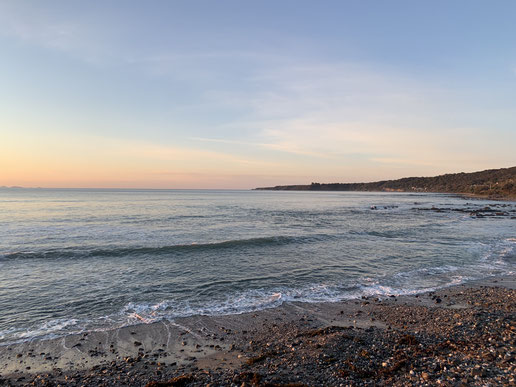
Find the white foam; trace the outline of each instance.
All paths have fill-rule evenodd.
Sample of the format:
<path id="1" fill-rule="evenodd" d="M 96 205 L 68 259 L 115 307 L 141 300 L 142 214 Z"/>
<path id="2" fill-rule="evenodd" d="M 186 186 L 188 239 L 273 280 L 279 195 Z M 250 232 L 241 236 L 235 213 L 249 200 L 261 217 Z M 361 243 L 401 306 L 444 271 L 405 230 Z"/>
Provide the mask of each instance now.
<path id="1" fill-rule="evenodd" d="M 476 261 L 464 266 L 452 265 L 444 265 L 424 267 L 374 278 L 366 278 L 354 283 L 345 280 L 340 283 L 312 283 L 299 288 L 278 287 L 263 289 L 255 289 L 227 294 L 224 298 L 208 300 L 177 300 L 163 299 L 156 302 L 128 303 L 116 313 L 91 320 L 65 319 L 55 319 L 25 330 L 11 328 L 0 332 L 0 342 L 14 342 L 25 341 L 35 338 L 49 338 L 90 330 L 102 330 L 143 323 L 150 323 L 164 319 L 173 320 L 177 318 L 198 315 L 214 315 L 237 314 L 276 307 L 286 302 L 298 301 L 305 302 L 332 302 L 369 296 L 385 297 L 391 295 L 411 295 L 431 291 L 495 275 L 514 274 L 515 265 L 506 259 L 512 257 L 516 249 L 516 238 L 508 238 L 493 244 L 477 243 L 476 252 L 483 252 Z"/>
<path id="2" fill-rule="evenodd" d="M 9 343 L 21 342 L 36 338 L 50 338 L 57 337 L 65 331 L 70 332 L 71 328 L 75 327 L 78 328 L 79 323 L 78 319 L 70 318 L 72 319 L 56 319 L 45 322 L 38 326 L 23 330 L 18 328 L 11 328 L 0 332 L 0 343 L 9 337 Z M 77 333 L 83 330 L 79 328 L 76 330 L 72 330 L 73 333 Z"/>

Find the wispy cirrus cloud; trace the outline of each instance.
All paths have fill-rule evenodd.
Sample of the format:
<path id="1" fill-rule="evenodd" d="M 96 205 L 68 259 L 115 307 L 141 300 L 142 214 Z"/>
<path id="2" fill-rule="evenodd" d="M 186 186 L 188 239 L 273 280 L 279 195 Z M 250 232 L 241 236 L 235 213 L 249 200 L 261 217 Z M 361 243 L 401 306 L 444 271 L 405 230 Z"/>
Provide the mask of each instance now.
<path id="1" fill-rule="evenodd" d="M 78 17 L 70 18 L 69 15 L 52 12 L 44 7 L 34 7 L 34 3 L 21 2 L 0 2 L 0 34 L 6 36 L 18 39 L 27 43 L 48 49 L 66 53 L 89 62 L 98 62 L 105 59 L 109 55 L 109 51 L 106 46 L 106 40 L 109 40 L 109 36 L 102 36 L 102 30 L 89 23 L 85 23 Z"/>
<path id="2" fill-rule="evenodd" d="M 66 117 L 59 125 L 80 132 L 95 132 L 119 137 L 117 144 L 104 140 L 104 154 L 96 168 L 109 168 L 114 175 L 124 166 L 140 173 L 176 176 L 214 174 L 229 176 L 286 176 L 350 181 L 367 180 L 389 176 L 389 171 L 400 173 L 438 173 L 452 168 L 469 169 L 514 162 L 514 110 L 507 102 L 502 110 L 500 102 L 512 93 L 501 94 L 492 104 L 493 110 L 485 111 L 484 90 L 468 95 L 469 89 L 459 90 L 454 77 L 430 76 L 424 70 L 426 64 L 396 66 L 396 62 L 367 60 L 371 55 L 348 56 L 340 42 L 324 52 L 308 34 L 289 34 L 279 28 L 278 39 L 291 39 L 292 45 L 262 44 L 256 41 L 263 31 L 246 36 L 243 40 L 232 40 L 236 32 L 247 33 L 238 24 L 227 30 L 228 41 L 212 36 L 214 29 L 197 30 L 174 13 L 175 6 L 164 7 L 170 15 L 160 19 L 157 11 L 130 6 L 123 9 L 112 5 L 95 10 L 102 3 L 78 6 L 78 2 L 54 3 L 49 7 L 26 1 L 0 2 L 0 34 L 5 38 L 25 42 L 23 54 L 49 60 L 34 79 L 44 79 L 41 94 L 52 100 L 41 113 L 35 98 L 19 98 L 19 111 L 32 111 L 32 121 L 26 125 L 37 133 L 45 125 L 53 127 L 57 117 Z M 61 137 L 55 141 L 67 141 L 72 152 L 63 147 L 59 150 L 86 172 L 91 160 L 81 159 L 81 153 L 98 152 L 101 146 L 76 144 L 73 138 Z M 75 58 L 82 63 L 66 77 L 60 77 L 68 71 L 67 62 L 57 71 L 56 53 Z M 61 80 L 84 76 L 94 81 L 84 90 L 76 90 Z M 17 62 L 13 60 L 10 79 L 17 79 L 18 65 L 26 59 L 21 55 Z M 4 122 L 26 121 L 8 111 Z M 202 26 L 213 19 L 205 19 L 185 13 Z M 67 97 L 70 93 L 87 96 L 72 102 Z M 88 72 L 90 64 L 104 67 L 99 71 Z M 25 96 L 33 97 L 33 89 L 28 85 Z M 19 141 L 18 149 L 27 149 L 27 142 Z M 154 31 L 156 20 L 161 23 L 159 33 Z M 136 144 L 127 144 L 127 137 L 132 137 Z M 497 128 L 496 118 L 505 128 Z M 17 56 L 18 44 L 11 51 Z M 57 145 L 48 143 L 49 150 Z M 81 122 L 76 117 L 88 117 Z"/>

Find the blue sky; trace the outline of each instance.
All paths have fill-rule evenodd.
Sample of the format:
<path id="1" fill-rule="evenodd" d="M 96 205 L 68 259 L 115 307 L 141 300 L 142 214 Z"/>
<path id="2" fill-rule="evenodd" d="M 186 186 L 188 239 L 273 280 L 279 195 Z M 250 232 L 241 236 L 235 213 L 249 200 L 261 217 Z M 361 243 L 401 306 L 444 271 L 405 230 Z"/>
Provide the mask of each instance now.
<path id="1" fill-rule="evenodd" d="M 421 2 L 407 1 L 372 2 L 362 1 L 252 1 L 157 1 L 146 3 L 131 1 L 43 1 L 0 1 L 0 145 L 0 185 L 79 187 L 231 188 L 293 183 L 362 181 L 516 166 L 516 35 L 514 2 L 446 1 Z"/>

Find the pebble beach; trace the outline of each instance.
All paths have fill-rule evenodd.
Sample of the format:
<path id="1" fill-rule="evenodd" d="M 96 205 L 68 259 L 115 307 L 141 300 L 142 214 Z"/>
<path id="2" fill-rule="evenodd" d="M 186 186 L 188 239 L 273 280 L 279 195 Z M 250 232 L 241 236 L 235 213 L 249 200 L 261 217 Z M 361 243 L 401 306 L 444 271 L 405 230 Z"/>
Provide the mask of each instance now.
<path id="1" fill-rule="evenodd" d="M 333 303 L 287 303 L 277 308 L 237 315 L 215 316 L 199 316 L 69 336 L 48 340 L 39 340 L 0 347 L 1 385 L 12 386 L 205 386 L 291 386 L 434 385 L 452 386 L 465 385 L 514 385 L 516 370 L 516 277 L 504 276 L 450 287 L 433 292 L 406 296 L 369 297 Z"/>

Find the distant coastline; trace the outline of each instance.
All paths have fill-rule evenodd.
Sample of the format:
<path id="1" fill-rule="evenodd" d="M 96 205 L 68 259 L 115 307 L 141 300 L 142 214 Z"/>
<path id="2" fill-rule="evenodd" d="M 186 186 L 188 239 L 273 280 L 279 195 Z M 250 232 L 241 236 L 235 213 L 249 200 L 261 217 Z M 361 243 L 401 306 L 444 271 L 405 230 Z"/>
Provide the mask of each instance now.
<path id="1" fill-rule="evenodd" d="M 441 175 L 433 177 L 410 177 L 393 180 L 388 180 L 365 183 L 321 183 L 313 182 L 309 185 L 287 185 L 255 188 L 255 190 L 278 190 L 301 191 L 355 191 L 378 192 L 427 192 L 460 194 L 469 197 L 512 200 L 516 198 L 516 167 L 493 169 L 470 173 L 458 173 Z"/>

